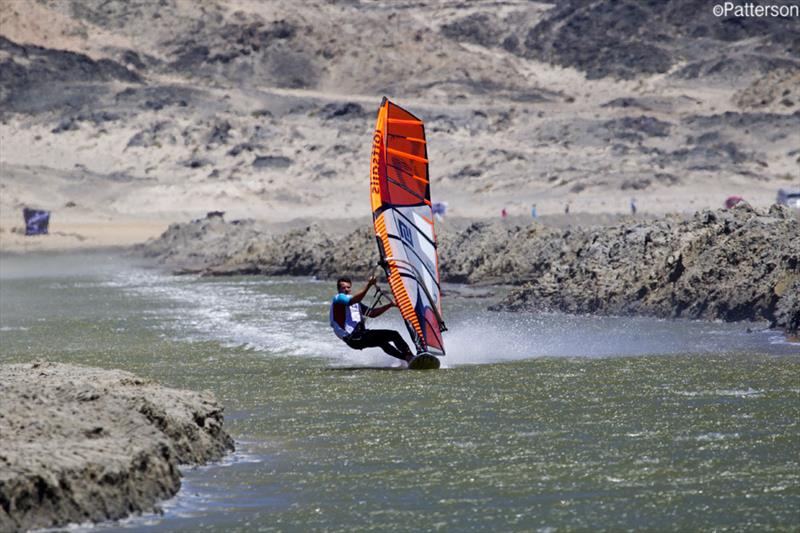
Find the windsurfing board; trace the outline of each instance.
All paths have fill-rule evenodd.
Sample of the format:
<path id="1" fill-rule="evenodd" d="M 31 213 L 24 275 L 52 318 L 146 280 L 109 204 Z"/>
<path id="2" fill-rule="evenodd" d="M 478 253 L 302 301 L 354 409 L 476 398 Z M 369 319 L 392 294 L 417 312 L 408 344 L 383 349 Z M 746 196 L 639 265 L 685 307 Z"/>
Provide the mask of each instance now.
<path id="1" fill-rule="evenodd" d="M 408 368 L 412 370 L 431 370 L 440 368 L 440 362 L 438 358 L 428 353 L 419 353 L 408 363 Z"/>

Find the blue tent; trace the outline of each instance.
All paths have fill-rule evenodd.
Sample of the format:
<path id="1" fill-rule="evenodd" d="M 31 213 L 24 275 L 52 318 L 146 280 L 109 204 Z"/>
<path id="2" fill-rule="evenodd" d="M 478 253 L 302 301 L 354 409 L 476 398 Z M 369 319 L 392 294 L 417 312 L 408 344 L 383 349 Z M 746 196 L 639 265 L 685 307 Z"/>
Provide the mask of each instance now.
<path id="1" fill-rule="evenodd" d="M 50 213 L 49 211 L 33 209 L 25 207 L 23 211 L 23 215 L 25 220 L 26 228 L 25 235 L 39 235 L 48 234 L 48 229 Z"/>

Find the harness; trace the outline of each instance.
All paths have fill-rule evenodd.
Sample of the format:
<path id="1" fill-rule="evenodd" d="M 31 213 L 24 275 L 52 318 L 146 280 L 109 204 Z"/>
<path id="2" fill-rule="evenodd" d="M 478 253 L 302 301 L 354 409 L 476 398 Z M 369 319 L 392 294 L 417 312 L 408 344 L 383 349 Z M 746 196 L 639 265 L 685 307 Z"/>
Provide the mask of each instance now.
<path id="1" fill-rule="evenodd" d="M 369 315 L 385 297 L 388 302 L 392 302 L 391 297 L 376 285 L 373 285 L 374 291 L 372 303 L 362 315 L 362 319 L 356 326 L 353 332 L 344 339 L 347 340 L 358 340 L 363 334 L 366 328 L 366 322 Z"/>

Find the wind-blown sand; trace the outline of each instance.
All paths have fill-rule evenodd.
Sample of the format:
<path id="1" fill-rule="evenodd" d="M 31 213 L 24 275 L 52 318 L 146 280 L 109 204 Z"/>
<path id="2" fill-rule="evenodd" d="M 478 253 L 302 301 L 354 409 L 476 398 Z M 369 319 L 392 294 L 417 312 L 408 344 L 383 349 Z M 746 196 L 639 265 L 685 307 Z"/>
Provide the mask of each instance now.
<path id="1" fill-rule="evenodd" d="M 202 464 L 219 459 L 234 447 L 232 438 L 222 429 L 222 409 L 211 394 L 166 388 L 127 372 L 44 362 L 38 363 L 0 366 L 0 484 L 0 531 L 16 531 L 65 525 L 72 522 L 98 521 L 121 518 L 133 513 L 157 510 L 158 501 L 171 497 L 180 489 L 179 464 Z"/>

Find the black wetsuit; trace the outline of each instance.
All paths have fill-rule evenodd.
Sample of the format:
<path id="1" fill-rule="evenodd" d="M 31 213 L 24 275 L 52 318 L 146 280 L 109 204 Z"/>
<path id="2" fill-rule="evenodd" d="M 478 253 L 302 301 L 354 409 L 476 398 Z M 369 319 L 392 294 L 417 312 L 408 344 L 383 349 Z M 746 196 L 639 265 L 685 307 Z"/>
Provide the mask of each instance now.
<path id="1" fill-rule="evenodd" d="M 408 355 L 413 355 L 407 344 L 398 332 L 391 330 L 370 330 L 366 329 L 363 318 L 367 311 L 367 307 L 361 303 L 351 304 L 351 296 L 339 293 L 332 300 L 330 310 L 330 323 L 335 332 L 349 347 L 359 350 L 370 347 L 381 347 L 387 354 L 406 361 Z"/>
<path id="2" fill-rule="evenodd" d="M 370 347 L 380 347 L 387 354 L 402 360 L 406 360 L 408 354 L 412 354 L 407 343 L 403 339 L 399 333 L 393 330 L 385 330 L 379 329 L 371 330 L 361 327 L 342 340 L 351 348 L 359 350 Z"/>

